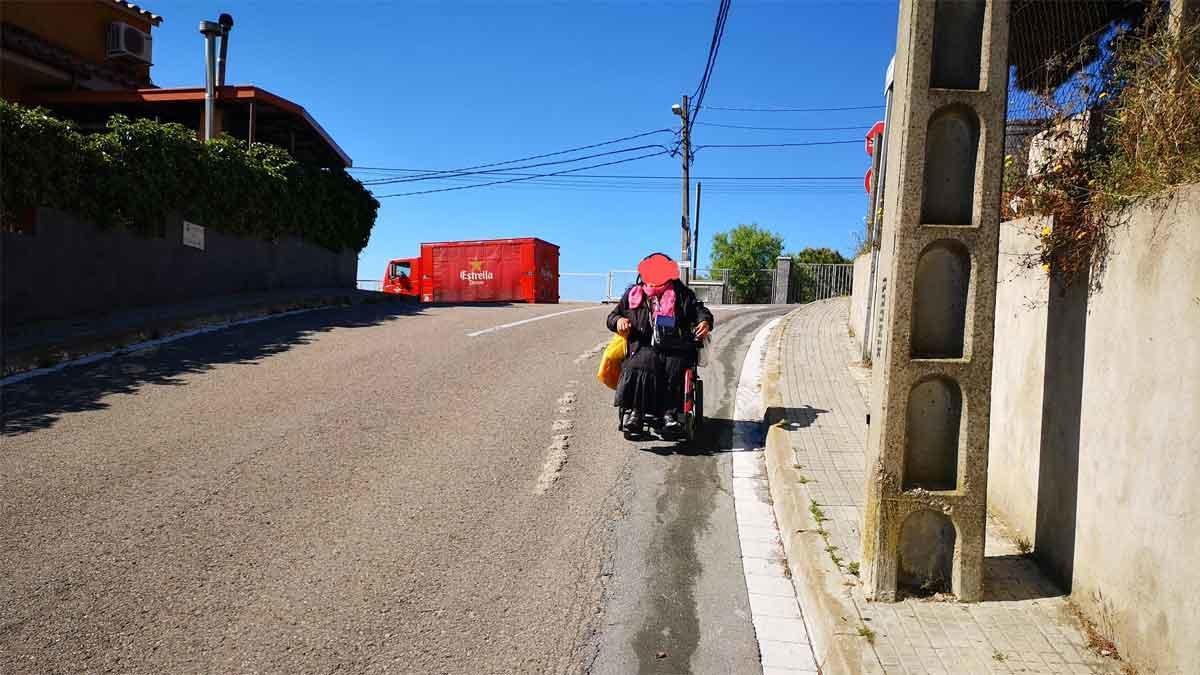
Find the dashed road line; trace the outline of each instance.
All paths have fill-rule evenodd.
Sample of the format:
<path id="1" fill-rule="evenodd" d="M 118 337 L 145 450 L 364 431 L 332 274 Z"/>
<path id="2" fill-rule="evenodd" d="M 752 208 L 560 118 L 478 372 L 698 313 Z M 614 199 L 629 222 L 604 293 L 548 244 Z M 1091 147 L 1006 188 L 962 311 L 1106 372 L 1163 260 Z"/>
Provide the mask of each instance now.
<path id="1" fill-rule="evenodd" d="M 598 344 L 594 347 L 580 354 L 574 361 L 575 364 L 579 364 L 585 361 L 593 358 L 601 354 L 607 346 L 609 341 L 608 338 Z"/>
<path id="2" fill-rule="evenodd" d="M 570 436 L 566 434 L 558 434 L 547 449 L 547 456 L 538 479 L 534 494 L 543 494 L 550 489 L 560 476 L 567 460 L 566 452 L 570 445 Z"/>
<path id="3" fill-rule="evenodd" d="M 573 420 L 565 417 L 553 420 L 552 429 L 555 434 L 551 443 L 547 448 L 547 454 L 534 491 L 538 495 L 546 493 L 560 477 L 568 459 L 567 454 L 574 426 Z M 560 414 L 566 415 L 574 410 L 574 404 L 577 399 L 576 393 L 572 391 L 567 391 L 556 401 Z M 578 384 L 578 380 L 570 380 L 569 387 Z"/>

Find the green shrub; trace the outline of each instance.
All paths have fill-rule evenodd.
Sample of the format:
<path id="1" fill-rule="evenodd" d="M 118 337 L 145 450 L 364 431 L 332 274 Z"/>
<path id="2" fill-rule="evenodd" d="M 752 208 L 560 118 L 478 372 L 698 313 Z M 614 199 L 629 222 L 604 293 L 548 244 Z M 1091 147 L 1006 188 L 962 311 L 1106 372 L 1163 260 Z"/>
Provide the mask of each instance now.
<path id="1" fill-rule="evenodd" d="M 79 183 L 84 164 L 83 139 L 70 125 L 47 114 L 45 110 L 22 108 L 0 100 L 0 199 L 6 214 L 10 215 L 18 209 L 41 205 L 76 211 L 80 205 L 75 200 L 81 191 Z"/>
<path id="2" fill-rule="evenodd" d="M 104 227 L 119 226 L 144 234 L 155 233 L 172 212 L 216 230 L 246 237 L 276 238 L 290 234 L 332 250 L 361 250 L 367 243 L 380 205 L 364 187 L 341 168 L 329 169 L 300 164 L 279 147 L 258 143 L 251 145 L 225 135 L 203 143 L 186 126 L 113 116 L 103 133 L 83 135 L 45 111 L 0 100 L 0 170 L 3 174 L 0 208 L 8 215 L 22 208 L 45 206 L 71 211 Z"/>

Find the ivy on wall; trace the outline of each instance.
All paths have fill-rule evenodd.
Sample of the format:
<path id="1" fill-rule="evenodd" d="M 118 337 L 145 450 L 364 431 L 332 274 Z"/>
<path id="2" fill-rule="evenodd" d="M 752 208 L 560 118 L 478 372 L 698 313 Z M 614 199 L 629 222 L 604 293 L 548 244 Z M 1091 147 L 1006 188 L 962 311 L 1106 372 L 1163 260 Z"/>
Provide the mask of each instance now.
<path id="1" fill-rule="evenodd" d="M 342 169 L 326 169 L 299 163 L 279 147 L 258 143 L 251 145 L 225 135 L 203 143 L 185 126 L 113 115 L 103 133 L 83 134 L 39 108 L 29 108 L 0 99 L 0 206 L 6 216 L 25 208 L 45 206 L 73 212 L 104 227 L 123 227 L 145 234 L 156 232 L 170 213 L 177 213 L 213 229 L 241 236 L 272 240 L 282 236 L 296 236 L 331 250 L 361 250 L 367 243 L 380 205 L 362 185 Z"/>

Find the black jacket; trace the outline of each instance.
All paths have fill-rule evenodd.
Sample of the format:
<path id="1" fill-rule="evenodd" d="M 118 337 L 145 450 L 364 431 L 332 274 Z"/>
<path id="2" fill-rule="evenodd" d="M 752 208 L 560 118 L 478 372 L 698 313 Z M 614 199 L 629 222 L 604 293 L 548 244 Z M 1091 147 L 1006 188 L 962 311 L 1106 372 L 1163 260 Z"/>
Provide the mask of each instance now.
<path id="1" fill-rule="evenodd" d="M 650 346 L 653 332 L 650 304 L 647 300 L 636 309 L 629 308 L 629 295 L 632 285 L 624 294 L 607 318 L 607 328 L 615 333 L 618 319 L 623 317 L 629 319 L 632 325 L 631 332 L 627 338 L 629 353 L 633 354 L 642 346 Z M 676 301 L 675 317 L 677 322 L 677 329 L 681 335 L 690 335 L 698 324 L 704 321 L 709 323 L 710 329 L 714 324 L 713 315 L 696 296 L 694 292 L 679 280 L 673 280 Z"/>

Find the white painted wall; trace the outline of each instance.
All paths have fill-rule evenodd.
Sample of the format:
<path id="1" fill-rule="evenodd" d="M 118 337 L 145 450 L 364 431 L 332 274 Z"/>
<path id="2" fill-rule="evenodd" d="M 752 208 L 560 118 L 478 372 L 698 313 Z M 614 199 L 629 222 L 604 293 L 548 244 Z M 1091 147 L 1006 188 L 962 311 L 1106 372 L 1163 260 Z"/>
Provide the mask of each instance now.
<path id="1" fill-rule="evenodd" d="M 1032 239 L 1021 233 L 1022 222 L 1008 223 L 1003 227 L 997 300 L 988 504 L 1022 536 L 1037 542 L 1038 480 L 1042 478 L 1043 519 L 1060 516 L 1074 504 L 1075 542 L 1046 539 L 1037 545 L 1053 564 L 1065 560 L 1073 575 L 1071 594 L 1115 640 L 1121 652 L 1150 673 L 1200 673 L 1200 514 L 1200 184 L 1184 188 L 1158 206 L 1136 208 L 1126 226 L 1113 230 L 1110 259 L 1100 282 L 1103 288 L 1086 299 L 1086 314 L 1080 312 L 1082 331 L 1056 323 L 1053 297 L 1041 273 L 1019 269 L 1019 253 L 1031 250 Z M 1043 434 L 1043 421 L 1061 427 L 1076 417 L 1057 414 L 1072 403 L 1051 398 L 1043 411 L 1047 350 L 1075 343 L 1083 344 L 1076 427 Z M 1063 500 L 1067 476 L 1038 476 L 1050 453 L 1069 452 L 1057 446 L 1073 433 L 1078 433 L 1077 500 Z M 1052 367 L 1071 376 L 1073 366 L 1058 368 L 1072 354 L 1050 354 Z M 1055 471 L 1072 466 L 1050 455 Z"/>
<path id="2" fill-rule="evenodd" d="M 1043 378 L 1046 344 L 1048 281 L 1040 266 L 1029 270 L 1029 257 L 1035 251 L 1036 239 L 1031 233 L 1042 224 L 1042 219 L 1023 219 L 1001 223 L 998 263 L 989 454 L 988 507 L 1010 526 L 1015 536 L 1034 542 L 1037 506 L 1039 453 L 1041 443 Z"/>
<path id="3" fill-rule="evenodd" d="M 1200 469 L 1200 185 L 1192 185 L 1159 209 L 1139 209 L 1128 228 L 1116 231 L 1103 289 L 1089 300 L 1080 443 L 1078 527 L 1075 551 L 1076 569 L 1074 594 L 1115 625 L 1121 650 L 1160 673 L 1200 673 Z"/>
<path id="4" fill-rule="evenodd" d="M 851 303 L 849 313 L 849 329 L 855 343 L 858 347 L 858 351 L 861 352 L 866 311 L 868 286 L 870 281 L 870 262 L 871 256 L 869 252 L 857 256 L 854 261 Z"/>

